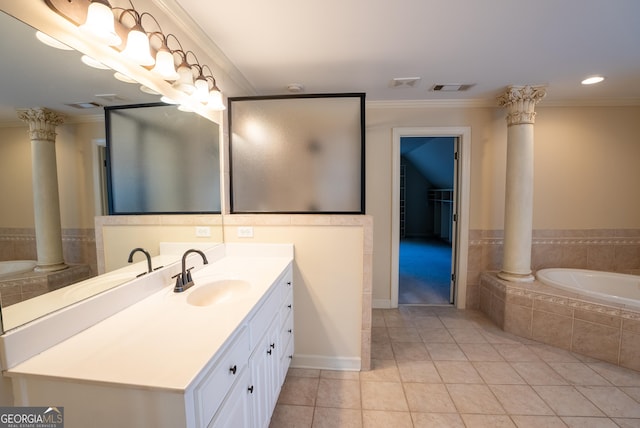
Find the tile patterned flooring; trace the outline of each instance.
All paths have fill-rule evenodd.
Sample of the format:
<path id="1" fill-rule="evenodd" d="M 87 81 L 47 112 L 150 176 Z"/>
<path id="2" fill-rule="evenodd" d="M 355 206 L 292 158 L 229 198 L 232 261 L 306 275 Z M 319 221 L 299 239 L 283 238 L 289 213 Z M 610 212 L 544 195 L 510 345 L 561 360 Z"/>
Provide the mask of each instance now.
<path id="1" fill-rule="evenodd" d="M 405 306 L 398 309 L 374 310 L 372 336 L 372 370 L 365 372 L 347 372 L 290 368 L 269 427 L 353 427 L 376 428 L 432 427 L 551 428 L 560 427 L 605 428 L 613 427 L 640 428 L 640 373 L 506 333 L 496 327 L 481 312 L 434 306 Z"/>

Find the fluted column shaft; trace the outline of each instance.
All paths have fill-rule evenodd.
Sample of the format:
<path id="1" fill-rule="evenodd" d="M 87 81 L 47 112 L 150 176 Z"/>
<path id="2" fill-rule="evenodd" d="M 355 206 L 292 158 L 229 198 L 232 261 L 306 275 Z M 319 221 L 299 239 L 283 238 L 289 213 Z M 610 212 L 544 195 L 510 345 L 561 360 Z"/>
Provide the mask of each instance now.
<path id="1" fill-rule="evenodd" d="M 531 269 L 532 223 L 533 211 L 533 162 L 535 105 L 545 96 L 545 88 L 534 86 L 510 86 L 505 94 L 498 98 L 499 105 L 508 109 L 507 121 L 508 125 L 504 232 L 503 260 L 502 269 L 498 276 L 506 280 L 520 282 L 528 282 L 534 279 Z"/>
<path id="2" fill-rule="evenodd" d="M 55 271 L 64 269 L 68 266 L 64 262 L 63 253 L 56 157 L 55 140 L 55 127 L 63 122 L 62 116 L 45 109 L 37 108 L 18 112 L 19 118 L 29 124 L 29 136 L 31 140 L 32 158 L 32 170 L 36 243 L 37 247 L 37 260 L 36 271 Z"/>

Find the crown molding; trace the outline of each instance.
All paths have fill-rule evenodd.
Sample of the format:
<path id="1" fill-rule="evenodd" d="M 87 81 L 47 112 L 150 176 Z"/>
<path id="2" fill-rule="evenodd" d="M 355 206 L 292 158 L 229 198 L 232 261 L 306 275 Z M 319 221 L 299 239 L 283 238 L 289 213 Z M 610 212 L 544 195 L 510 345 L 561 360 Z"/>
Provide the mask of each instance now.
<path id="1" fill-rule="evenodd" d="M 422 100 L 378 100 L 366 101 L 366 107 L 370 109 L 399 109 L 422 108 L 500 108 L 495 98 L 488 99 L 454 99 Z M 628 98 L 626 99 L 601 99 L 579 100 L 544 100 L 539 103 L 536 108 L 553 107 L 627 107 L 640 106 L 640 98 Z"/>
<path id="2" fill-rule="evenodd" d="M 256 90 L 240 71 L 214 42 L 175 0 L 153 0 L 153 3 L 185 34 L 194 42 L 198 49 L 210 58 L 217 68 L 225 74 L 221 79 L 216 78 L 216 83 L 220 86 L 223 93 L 227 92 L 230 88 L 225 88 L 225 77 L 231 80 L 239 90 L 245 93 L 239 95 L 256 95 Z"/>

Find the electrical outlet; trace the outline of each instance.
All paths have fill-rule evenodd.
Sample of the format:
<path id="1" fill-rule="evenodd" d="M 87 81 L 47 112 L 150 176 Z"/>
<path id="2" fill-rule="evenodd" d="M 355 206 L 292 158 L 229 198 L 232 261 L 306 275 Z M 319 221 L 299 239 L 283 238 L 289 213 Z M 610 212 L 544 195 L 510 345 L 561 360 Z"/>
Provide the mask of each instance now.
<path id="1" fill-rule="evenodd" d="M 253 236 L 253 227 L 249 226 L 242 226 L 237 228 L 237 236 L 243 238 L 252 238 Z"/>
<path id="2" fill-rule="evenodd" d="M 195 229 L 195 233 L 196 237 L 211 237 L 211 228 L 207 226 L 196 226 Z"/>

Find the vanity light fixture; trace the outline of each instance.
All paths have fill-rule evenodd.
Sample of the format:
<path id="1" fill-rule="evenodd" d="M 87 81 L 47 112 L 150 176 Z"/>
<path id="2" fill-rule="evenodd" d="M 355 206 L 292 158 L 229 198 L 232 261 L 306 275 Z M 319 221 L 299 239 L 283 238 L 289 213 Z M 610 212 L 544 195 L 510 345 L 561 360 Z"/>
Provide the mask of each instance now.
<path id="1" fill-rule="evenodd" d="M 223 102 L 222 94 L 217 85 L 215 79 L 212 75 L 208 75 L 206 79 L 210 79 L 212 83 L 212 87 L 210 91 L 209 90 L 209 95 L 207 101 L 207 106 L 213 110 L 218 111 L 225 110 L 225 106 Z"/>
<path id="2" fill-rule="evenodd" d="M 144 13 L 140 14 L 134 9 L 126 9 L 120 14 L 119 22 L 122 22 L 123 17 L 126 15 L 133 17 L 135 22 L 133 27 L 129 30 L 125 47 L 123 51 L 121 52 L 123 56 L 133 61 L 142 66 L 151 66 L 155 64 L 155 60 L 151 54 L 151 48 L 149 39 L 142 25 L 142 17 L 150 14 Z"/>
<path id="3" fill-rule="evenodd" d="M 599 83 L 603 81 L 605 77 L 601 76 L 592 76 L 583 80 L 582 80 L 581 84 L 584 85 L 590 85 Z"/>
<path id="4" fill-rule="evenodd" d="M 175 67 L 173 54 L 168 46 L 168 40 L 169 36 L 173 36 L 175 38 L 172 33 L 166 36 L 161 32 L 154 32 L 150 34 L 150 39 L 154 37 L 160 38 L 161 42 L 161 46 L 156 52 L 155 65 L 151 72 L 168 81 L 175 81 L 180 77 Z"/>
<path id="5" fill-rule="evenodd" d="M 114 77 L 126 83 L 153 82 L 152 88 L 162 91 L 168 82 L 172 90 L 182 93 L 171 95 L 177 102 L 167 97 L 161 100 L 167 103 L 181 104 L 181 110 L 194 111 L 210 119 L 213 111 L 224 110 L 223 98 L 209 67 L 199 62 L 194 52 L 184 49 L 174 34 L 165 35 L 155 17 L 147 12 L 140 12 L 134 8 L 132 0 L 128 0 L 130 7 L 112 7 L 108 0 L 44 0 L 48 7 L 54 12 L 67 19 L 91 37 L 87 37 L 86 44 L 98 47 L 97 44 L 109 45 L 120 54 L 114 56 L 105 53 L 105 62 L 110 64 L 116 69 L 120 69 L 117 56 L 121 56 L 123 69 L 128 70 L 126 75 L 116 71 Z M 146 15 L 154 21 L 159 29 L 147 33 L 142 25 Z M 94 67 L 105 68 L 102 58 L 93 56 L 82 61 Z M 170 46 L 169 41 L 172 37 L 180 48 L 173 50 Z M 142 90 L 149 91 L 150 87 L 145 84 Z M 130 68 L 132 62 L 141 68 Z M 75 38 L 83 38 L 80 34 L 74 34 Z M 196 61 L 189 62 L 191 54 Z M 125 57 L 129 63 L 125 64 Z"/>
<path id="6" fill-rule="evenodd" d="M 187 61 L 187 53 L 192 51 L 185 52 L 180 49 L 173 52 L 181 56 L 181 61 L 177 69 L 177 72 L 179 75 L 178 79 L 174 82 L 173 87 L 178 90 L 182 91 L 188 95 L 191 95 L 195 90 L 193 75 L 193 71 Z"/>
<path id="7" fill-rule="evenodd" d="M 197 101 L 204 103 L 206 102 L 209 96 L 209 84 L 203 73 L 203 67 L 198 64 L 194 64 L 193 67 L 197 70 L 198 74 L 196 78 L 194 83 L 195 89 L 193 96 Z"/>
<path id="8" fill-rule="evenodd" d="M 121 44 L 121 39 L 115 31 L 114 15 L 110 4 L 108 0 L 92 0 L 88 8 L 86 20 L 79 28 L 96 39 L 111 46 L 117 46 Z"/>

